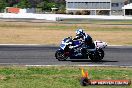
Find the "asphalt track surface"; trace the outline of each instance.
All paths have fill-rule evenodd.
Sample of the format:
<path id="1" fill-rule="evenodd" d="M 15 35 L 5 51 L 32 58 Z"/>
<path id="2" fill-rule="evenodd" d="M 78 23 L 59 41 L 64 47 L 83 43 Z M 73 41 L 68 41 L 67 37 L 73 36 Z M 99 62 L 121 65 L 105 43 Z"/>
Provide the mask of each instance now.
<path id="1" fill-rule="evenodd" d="M 13 45 L 4 45 L 0 46 L 0 65 L 108 65 L 125 66 L 131 66 L 132 64 L 132 46 L 110 46 L 104 49 L 105 53 L 105 55 L 104 59 L 100 62 L 92 62 L 91 60 L 87 59 L 84 60 L 80 59 L 71 59 L 73 60 L 68 59 L 67 61 L 60 61 L 56 60 L 54 56 L 55 52 L 58 48 L 59 47 L 49 46 L 26 46 L 21 45 L 17 46 Z"/>

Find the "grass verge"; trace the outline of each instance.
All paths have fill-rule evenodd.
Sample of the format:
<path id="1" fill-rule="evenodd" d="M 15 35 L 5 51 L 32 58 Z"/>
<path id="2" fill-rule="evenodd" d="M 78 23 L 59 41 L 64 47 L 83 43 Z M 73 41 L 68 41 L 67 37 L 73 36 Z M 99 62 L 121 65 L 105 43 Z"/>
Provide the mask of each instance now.
<path id="1" fill-rule="evenodd" d="M 80 81 L 81 76 L 81 72 L 80 67 L 68 67 L 58 66 L 56 67 L 0 67 L 0 88 L 83 88 L 80 84 L 79 79 Z M 89 75 L 91 79 L 132 79 L 132 69 L 130 68 L 107 67 L 84 67 L 85 70 L 89 72 Z M 128 86 L 87 86 L 87 88 L 106 88 L 132 88 L 132 85 Z"/>
<path id="2" fill-rule="evenodd" d="M 85 24 L 89 23 L 92 24 L 118 24 L 116 25 L 124 24 L 122 25 L 126 24 L 130 24 L 128 25 L 132 24 L 132 20 L 105 20 L 101 19 L 103 20 L 99 19 L 101 20 L 95 19 L 68 19 L 66 20 L 62 20 L 65 22 L 71 24 L 77 23 L 78 24 L 82 23 Z"/>

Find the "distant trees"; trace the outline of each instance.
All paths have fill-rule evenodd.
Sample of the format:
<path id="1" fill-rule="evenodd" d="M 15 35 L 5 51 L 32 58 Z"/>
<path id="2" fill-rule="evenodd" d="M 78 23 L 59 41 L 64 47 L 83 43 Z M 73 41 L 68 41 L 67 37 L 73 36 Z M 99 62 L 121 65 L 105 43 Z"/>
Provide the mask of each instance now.
<path id="1" fill-rule="evenodd" d="M 31 4 L 30 4 L 29 0 L 20 0 L 17 4 L 18 7 L 21 8 L 31 8 Z"/>
<path id="2" fill-rule="evenodd" d="M 39 8 L 45 11 L 51 11 L 51 8 L 56 7 L 62 10 L 66 9 L 65 8 L 65 0 L 0 0 L 0 9 L 1 13 L 6 7 L 12 7 L 27 8 Z"/>
<path id="3" fill-rule="evenodd" d="M 7 5 L 6 0 L 0 0 L 0 10 L 2 13 L 4 9 Z"/>
<path id="4" fill-rule="evenodd" d="M 51 8 L 55 7 L 61 9 L 61 10 L 65 8 L 65 2 L 63 2 L 63 0 L 58 1 L 60 0 L 42 0 L 37 4 L 37 8 L 42 8 L 42 10 L 49 11 L 51 11 Z"/>
<path id="5" fill-rule="evenodd" d="M 52 10 L 50 9 L 57 6 L 58 5 L 54 2 L 50 2 L 45 1 L 41 2 L 37 4 L 37 8 L 42 8 L 42 10 Z"/>
<path id="6" fill-rule="evenodd" d="M 6 2 L 8 6 L 8 7 L 12 7 L 16 5 L 19 1 L 20 0 L 6 0 L 5 4 Z"/>

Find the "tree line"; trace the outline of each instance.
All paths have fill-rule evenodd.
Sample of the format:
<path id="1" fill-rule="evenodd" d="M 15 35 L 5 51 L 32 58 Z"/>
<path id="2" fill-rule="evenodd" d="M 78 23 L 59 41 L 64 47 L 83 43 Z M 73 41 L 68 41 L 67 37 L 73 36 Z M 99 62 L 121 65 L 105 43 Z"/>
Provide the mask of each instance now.
<path id="1" fill-rule="evenodd" d="M 65 1 L 63 0 L 0 0 L 0 10 L 1 12 L 4 11 L 5 8 L 7 7 L 11 7 L 26 8 L 37 8 L 42 10 L 43 11 L 51 11 L 51 8 L 55 7 L 61 9 L 59 10 L 64 10 L 65 8 Z"/>

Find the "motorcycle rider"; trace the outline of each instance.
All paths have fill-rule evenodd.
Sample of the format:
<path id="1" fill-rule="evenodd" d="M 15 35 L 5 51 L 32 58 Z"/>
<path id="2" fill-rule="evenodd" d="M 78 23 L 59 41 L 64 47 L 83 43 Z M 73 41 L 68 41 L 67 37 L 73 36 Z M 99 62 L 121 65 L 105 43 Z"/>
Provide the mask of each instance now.
<path id="1" fill-rule="evenodd" d="M 81 55 L 82 53 L 83 58 L 88 58 L 86 52 L 88 51 L 85 49 L 94 49 L 95 47 L 95 46 L 92 39 L 90 35 L 86 34 L 83 30 L 84 29 L 77 29 L 76 32 L 76 37 L 72 40 L 74 41 L 78 40 L 81 41 L 81 44 L 74 46 L 76 44 L 72 44 L 69 48 L 71 49 L 71 53 L 74 53 L 72 54 L 71 55 L 71 57 L 75 55 L 73 54 L 76 52 L 73 52 L 77 50 L 75 49 L 80 49 L 81 51 Z"/>
<path id="2" fill-rule="evenodd" d="M 83 30 L 84 29 L 80 29 L 80 28 L 76 30 L 76 37 L 72 40 L 81 40 L 83 43 L 83 47 L 88 47 L 86 48 L 91 49 L 95 48 L 95 46 L 93 42 L 93 40 L 90 35 L 86 34 Z"/>

